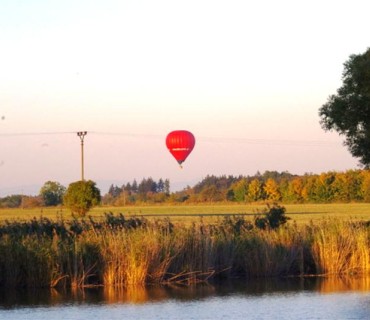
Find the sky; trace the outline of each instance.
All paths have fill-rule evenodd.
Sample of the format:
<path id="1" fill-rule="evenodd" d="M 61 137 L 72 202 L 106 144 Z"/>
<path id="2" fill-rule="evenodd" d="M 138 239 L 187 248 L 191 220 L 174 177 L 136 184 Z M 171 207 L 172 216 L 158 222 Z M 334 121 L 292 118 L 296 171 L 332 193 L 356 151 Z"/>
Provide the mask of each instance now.
<path id="1" fill-rule="evenodd" d="M 351 54 L 363 53 L 370 46 L 368 16 L 370 5 L 369 1 L 273 1 L 143 0 L 72 0 L 0 0 L 0 117 L 0 175 L 0 196 L 15 193 L 35 193 L 48 180 L 57 181 L 65 185 L 80 179 L 80 143 L 75 131 L 88 131 L 85 141 L 85 178 L 97 181 L 103 192 L 111 182 L 118 184 L 146 177 L 170 179 L 173 190 L 194 184 L 208 174 L 254 175 L 257 171 L 274 170 L 302 174 L 306 172 L 319 173 L 332 170 L 340 171 L 358 168 L 358 162 L 342 144 L 343 138 L 334 132 L 324 132 L 319 123 L 318 110 L 341 85 L 343 64 Z M 196 137 L 196 145 L 181 171 L 164 144 L 168 132 L 181 129 L 190 130 Z M 12 135 L 31 132 L 33 135 Z"/>

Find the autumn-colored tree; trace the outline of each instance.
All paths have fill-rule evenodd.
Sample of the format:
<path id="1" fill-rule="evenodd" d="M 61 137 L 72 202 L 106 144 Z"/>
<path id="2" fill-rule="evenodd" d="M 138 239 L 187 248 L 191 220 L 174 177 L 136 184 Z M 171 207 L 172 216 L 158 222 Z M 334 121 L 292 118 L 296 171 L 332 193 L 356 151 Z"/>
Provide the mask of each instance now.
<path id="1" fill-rule="evenodd" d="M 167 196 L 165 192 L 158 192 L 160 193 L 156 193 L 154 196 L 154 202 L 157 203 L 164 203 L 166 200 Z"/>
<path id="2" fill-rule="evenodd" d="M 21 207 L 25 209 L 33 208 L 37 207 L 41 207 L 43 204 L 43 200 L 41 196 L 34 196 L 36 197 L 28 196 L 23 196 L 22 199 Z"/>
<path id="3" fill-rule="evenodd" d="M 221 193 L 220 192 L 215 185 L 211 185 L 209 186 L 205 186 L 202 191 L 200 195 L 201 195 L 203 201 L 209 202 L 211 203 L 215 201 L 219 201 L 221 197 Z"/>
<path id="4" fill-rule="evenodd" d="M 360 179 L 355 171 L 351 170 L 344 173 L 336 173 L 334 182 L 332 183 L 332 187 L 334 195 L 333 196 L 333 200 L 341 202 L 347 202 L 357 200 L 359 200 L 360 195 L 361 183 Z"/>
<path id="5" fill-rule="evenodd" d="M 303 188 L 303 183 L 301 178 L 294 178 L 289 184 L 289 192 L 293 200 L 297 202 L 301 202 L 303 199 L 303 194 L 302 196 Z"/>
<path id="6" fill-rule="evenodd" d="M 172 193 L 168 196 L 166 201 L 169 203 L 173 203 L 180 202 L 179 197 L 176 195 L 178 194 Z"/>
<path id="7" fill-rule="evenodd" d="M 117 206 L 127 206 L 125 205 L 130 203 L 130 202 L 129 198 L 131 194 L 130 195 L 130 191 L 125 190 L 121 190 L 123 191 L 119 194 L 114 202 L 114 205 Z"/>
<path id="8" fill-rule="evenodd" d="M 261 199 L 262 197 L 262 191 L 263 191 L 261 182 L 257 179 L 253 179 L 255 180 L 252 180 L 248 187 L 248 194 L 247 196 L 249 200 L 253 201 L 257 201 Z"/>
<path id="9" fill-rule="evenodd" d="M 361 170 L 350 170 L 346 172 L 347 183 L 348 201 L 356 201 L 363 200 L 363 198 L 361 194 L 361 189 L 363 178 L 361 174 Z"/>
<path id="10" fill-rule="evenodd" d="M 329 202 L 333 200 L 334 196 L 334 191 L 332 185 L 335 180 L 335 173 L 333 172 L 330 172 L 326 173 L 321 173 L 316 182 L 316 188 L 317 200 L 320 202 Z"/>
<path id="11" fill-rule="evenodd" d="M 370 202 L 370 170 L 366 170 L 362 172 L 362 182 L 360 190 L 361 194 L 361 196 L 365 202 Z"/>
<path id="12" fill-rule="evenodd" d="M 281 199 L 281 195 L 279 191 L 279 187 L 273 178 L 269 178 L 266 182 L 263 188 L 266 194 L 267 199 L 270 200 L 274 201 L 278 201 Z"/>
<path id="13" fill-rule="evenodd" d="M 303 185 L 304 185 L 302 191 L 302 197 L 305 202 L 316 202 L 317 200 L 317 192 L 316 188 L 317 180 L 318 179 L 317 175 L 305 175 Z"/>
<path id="14" fill-rule="evenodd" d="M 335 173 L 335 178 L 331 186 L 333 191 L 333 200 L 335 201 L 339 201 L 348 202 L 348 197 L 347 186 L 346 175 L 343 173 Z"/>
<path id="15" fill-rule="evenodd" d="M 193 203 L 197 203 L 202 201 L 199 199 L 199 195 L 194 194 L 190 194 L 188 199 L 187 202 Z"/>

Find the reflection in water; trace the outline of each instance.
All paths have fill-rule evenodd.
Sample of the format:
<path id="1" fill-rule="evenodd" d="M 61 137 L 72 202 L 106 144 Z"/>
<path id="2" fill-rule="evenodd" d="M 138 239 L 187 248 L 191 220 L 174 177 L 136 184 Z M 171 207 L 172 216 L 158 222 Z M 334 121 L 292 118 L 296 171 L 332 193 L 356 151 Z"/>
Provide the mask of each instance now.
<path id="1" fill-rule="evenodd" d="M 353 277 L 331 277 L 329 278 L 325 278 L 317 288 L 317 290 L 323 293 L 333 293 L 353 291 L 362 292 L 366 292 L 370 291 L 370 277 L 357 278 Z"/>
<path id="2" fill-rule="evenodd" d="M 94 305 L 109 304 L 141 304 L 170 301 L 169 300 L 181 302 L 185 301 L 200 301 L 212 297 L 220 297 L 234 295 L 254 297 L 270 294 L 277 294 L 306 292 L 329 293 L 356 291 L 366 292 L 370 291 L 370 278 L 340 277 L 333 277 L 329 278 L 319 277 L 311 278 L 255 279 L 221 282 L 210 284 L 199 284 L 195 286 L 183 286 L 173 285 L 161 286 L 157 285 L 144 287 L 140 286 L 136 286 L 124 288 L 120 287 L 99 287 L 80 289 L 52 289 L 18 290 L 0 290 L 0 308 L 6 309 L 10 309 L 22 307 L 30 307 L 72 305 L 90 304 Z"/>

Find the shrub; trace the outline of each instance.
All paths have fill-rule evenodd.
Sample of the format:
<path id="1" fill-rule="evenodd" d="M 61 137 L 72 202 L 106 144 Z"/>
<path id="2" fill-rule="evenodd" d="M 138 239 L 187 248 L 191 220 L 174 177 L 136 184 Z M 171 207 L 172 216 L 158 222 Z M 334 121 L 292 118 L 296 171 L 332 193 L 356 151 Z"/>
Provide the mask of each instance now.
<path id="1" fill-rule="evenodd" d="M 285 215 L 286 211 L 286 208 L 276 203 L 272 204 L 274 205 L 267 204 L 267 209 L 264 209 L 263 213 L 265 217 L 256 217 L 255 220 L 255 226 L 260 229 L 265 229 L 268 227 L 275 229 L 286 223 L 290 218 Z"/>
<path id="2" fill-rule="evenodd" d="M 90 180 L 88 181 L 81 181 L 75 182 L 70 184 L 64 197 L 64 204 L 71 209 L 72 212 L 77 212 L 80 216 L 85 216 L 90 209 L 90 208 L 99 204 L 101 200 L 100 190 L 96 187 L 96 183 Z"/>

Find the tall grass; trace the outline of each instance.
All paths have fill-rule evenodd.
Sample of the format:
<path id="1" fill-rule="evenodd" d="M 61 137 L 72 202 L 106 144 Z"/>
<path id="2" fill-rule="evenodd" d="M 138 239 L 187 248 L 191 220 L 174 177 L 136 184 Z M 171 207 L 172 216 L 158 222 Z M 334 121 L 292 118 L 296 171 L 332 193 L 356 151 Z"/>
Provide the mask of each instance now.
<path id="1" fill-rule="evenodd" d="M 169 220 L 161 221 L 148 221 L 144 219 L 126 219 L 121 215 L 106 214 L 104 220 L 95 221 L 91 219 L 66 221 L 62 219 L 55 221 L 43 218 L 23 222 L 19 221 L 5 222 L 0 225 L 0 286 L 15 287 L 32 287 L 49 286 L 78 287 L 96 285 L 134 285 L 150 283 L 167 283 L 172 282 L 191 283 L 212 278 L 292 276 L 319 275 L 361 274 L 370 272 L 370 229 L 367 224 L 358 222 L 343 222 L 335 220 L 304 226 L 283 226 L 276 230 L 261 230 L 253 227 L 252 223 L 242 218 L 229 217 L 212 224 L 206 224 L 201 221 L 190 226 L 174 225 Z"/>

